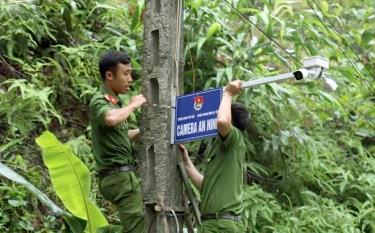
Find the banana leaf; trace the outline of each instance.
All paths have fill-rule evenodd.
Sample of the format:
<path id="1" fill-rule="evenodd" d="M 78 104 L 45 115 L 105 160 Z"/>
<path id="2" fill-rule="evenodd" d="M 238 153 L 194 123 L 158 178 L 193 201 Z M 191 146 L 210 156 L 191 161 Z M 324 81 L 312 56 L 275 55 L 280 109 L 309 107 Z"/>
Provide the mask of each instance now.
<path id="1" fill-rule="evenodd" d="M 97 229 L 108 225 L 107 221 L 99 209 L 89 198 L 89 194 L 91 187 L 91 180 L 90 173 L 87 167 L 83 164 L 81 160 L 74 155 L 70 147 L 59 142 L 55 135 L 48 131 L 45 131 L 41 136 L 36 139 L 37 144 L 42 148 L 43 154 L 43 160 L 49 171 L 52 183 L 57 194 L 65 206 L 74 216 L 87 221 L 86 232 L 96 233 Z"/>
<path id="2" fill-rule="evenodd" d="M 68 214 L 70 215 L 64 215 L 63 217 L 64 219 L 65 229 L 64 233 L 80 233 L 84 232 L 88 222 L 75 216 Z"/>

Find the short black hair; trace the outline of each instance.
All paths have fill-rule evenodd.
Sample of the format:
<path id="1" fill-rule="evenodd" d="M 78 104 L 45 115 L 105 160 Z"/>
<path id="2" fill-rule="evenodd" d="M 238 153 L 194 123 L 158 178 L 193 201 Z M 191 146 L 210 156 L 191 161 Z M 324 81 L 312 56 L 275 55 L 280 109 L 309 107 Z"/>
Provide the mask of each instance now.
<path id="1" fill-rule="evenodd" d="M 102 55 L 99 62 L 99 68 L 100 74 L 104 82 L 105 78 L 105 73 L 108 71 L 112 71 L 116 68 L 119 63 L 121 63 L 125 65 L 131 63 L 131 59 L 129 55 L 125 52 L 115 51 L 117 50 L 111 50 Z"/>
<path id="2" fill-rule="evenodd" d="M 245 105 L 244 105 L 241 103 L 235 102 L 231 104 L 231 110 L 232 120 L 233 126 L 234 126 L 242 131 L 246 130 L 248 128 L 250 120 L 250 114 Z"/>

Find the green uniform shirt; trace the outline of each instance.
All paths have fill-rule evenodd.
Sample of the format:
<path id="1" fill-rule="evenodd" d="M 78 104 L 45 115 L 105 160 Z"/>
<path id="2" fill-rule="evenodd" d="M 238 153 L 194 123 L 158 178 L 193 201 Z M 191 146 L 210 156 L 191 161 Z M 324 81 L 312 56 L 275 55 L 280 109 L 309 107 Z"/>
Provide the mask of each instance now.
<path id="1" fill-rule="evenodd" d="M 232 126 L 229 133 L 224 141 L 218 136 L 208 149 L 205 158 L 206 168 L 203 181 L 201 193 L 201 201 L 200 208 L 202 214 L 210 214 L 222 212 L 232 212 L 235 214 L 240 214 L 243 210 L 243 192 L 242 188 L 243 184 L 243 163 L 245 159 L 245 145 L 243 136 L 240 130 Z"/>
<path id="2" fill-rule="evenodd" d="M 90 122 L 92 130 L 92 140 L 94 157 L 96 162 L 97 168 L 99 171 L 117 166 L 134 164 L 133 149 L 128 134 L 128 126 L 127 122 L 120 123 L 114 127 L 108 127 L 105 123 L 104 117 L 106 112 L 112 109 L 121 108 L 121 102 L 115 94 L 110 90 L 103 86 L 93 97 L 90 104 Z"/>

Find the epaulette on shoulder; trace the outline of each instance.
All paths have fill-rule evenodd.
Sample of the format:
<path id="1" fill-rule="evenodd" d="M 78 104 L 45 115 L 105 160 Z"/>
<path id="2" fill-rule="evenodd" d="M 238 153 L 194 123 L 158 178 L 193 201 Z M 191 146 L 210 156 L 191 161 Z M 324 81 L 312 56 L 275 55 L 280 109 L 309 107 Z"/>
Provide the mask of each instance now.
<path id="1" fill-rule="evenodd" d="M 109 102 L 115 105 L 116 104 L 119 102 L 119 99 L 115 97 L 108 94 L 104 94 L 104 98 Z"/>

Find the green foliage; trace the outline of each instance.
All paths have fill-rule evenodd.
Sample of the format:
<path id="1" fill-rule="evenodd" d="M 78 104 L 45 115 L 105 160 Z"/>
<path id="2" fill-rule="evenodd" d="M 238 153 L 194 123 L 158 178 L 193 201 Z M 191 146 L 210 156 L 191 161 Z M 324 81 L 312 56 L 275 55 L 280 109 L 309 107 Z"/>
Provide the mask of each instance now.
<path id="1" fill-rule="evenodd" d="M 62 210 L 43 193 L 23 177 L 11 169 L 7 166 L 1 163 L 0 164 L 0 174 L 5 177 L 11 180 L 24 186 L 31 192 L 38 197 L 41 202 L 42 202 L 51 209 L 52 213 L 53 213 L 58 216 L 65 214 Z M 22 205 L 23 205 L 23 203 L 19 201 L 15 200 L 9 200 L 8 202 L 11 206 L 16 207 Z"/>
<path id="2" fill-rule="evenodd" d="M 66 233 L 80 233 L 84 232 L 87 225 L 87 221 L 84 220 L 72 215 L 64 215 L 64 222 L 66 227 L 65 230 Z"/>
<path id="3" fill-rule="evenodd" d="M 68 0 L 49 1 L 41 0 L 0 2 L 0 80 L 0 157 L 0 161 L 21 169 L 24 176 L 52 197 L 52 199 L 58 201 L 39 155 L 38 149 L 33 140 L 46 129 L 51 130 L 67 141 L 81 159 L 94 171 L 94 166 L 90 146 L 87 110 L 88 103 L 92 95 L 101 84 L 97 66 L 100 54 L 110 49 L 119 49 L 128 51 L 133 60 L 133 66 L 138 74 L 141 69 L 140 65 L 143 25 L 140 17 L 144 7 L 144 1 Z M 6 180 L 0 183 L 1 196 L 8 197 L 8 193 L 16 193 L 25 208 L 5 206 L 8 199 L 4 197 L 4 205 L 0 204 L 1 213 L 0 230 L 12 232 L 19 232 L 26 229 L 36 232 L 61 231 L 61 222 L 54 220 L 37 207 L 36 200 L 23 189 L 19 190 Z M 96 197 L 96 179 L 94 179 L 92 196 L 97 199 L 102 206 L 109 206 L 100 196 Z M 116 222 L 112 209 L 106 207 L 105 211 L 112 222 Z M 130 125 L 134 128 L 139 112 L 131 117 Z M 23 164 L 13 163 L 21 154 L 24 159 Z M 138 92 L 140 81 L 136 81 L 134 92 Z M 129 102 L 130 96 L 125 96 L 124 100 Z"/>
<path id="4" fill-rule="evenodd" d="M 66 227 L 67 232 L 79 233 L 83 232 L 86 225 L 86 223 L 76 217 L 72 216 L 68 213 L 64 211 L 48 198 L 48 196 L 42 192 L 37 188 L 29 182 L 22 176 L 5 165 L 0 162 L 0 175 L 1 175 L 17 183 L 22 185 L 28 189 L 32 193 L 45 205 L 49 208 L 52 213 L 54 217 L 58 217 L 62 216 L 67 224 L 68 224 L 67 229 Z M 21 200 L 13 199 L 9 199 L 8 203 L 11 208 L 15 208 L 19 207 L 26 206 L 26 202 Z M 21 222 L 20 229 L 27 230 L 34 230 L 33 226 L 25 224 L 24 222 Z M 10 220 L 8 219 L 3 219 L 7 216 L 1 213 L 2 220 Z M 83 224 L 83 228 L 81 227 Z M 3 221 L 0 222 L 3 223 Z"/>
<path id="5" fill-rule="evenodd" d="M 89 198 L 89 193 L 91 189 L 91 179 L 89 170 L 72 152 L 71 148 L 69 146 L 61 144 L 51 132 L 46 131 L 41 136 L 36 139 L 37 144 L 43 149 L 43 160 L 47 167 L 48 167 L 52 183 L 57 194 L 66 207 L 74 216 L 87 221 L 86 232 L 95 233 L 97 229 L 108 225 L 107 221 L 98 208 Z"/>
<path id="6" fill-rule="evenodd" d="M 0 206 L 0 231 L 5 232 L 36 231 L 35 223 L 31 224 L 29 219 L 30 217 L 27 208 L 24 212 L 20 211 L 31 203 L 35 206 L 36 201 L 27 197 L 24 188 L 34 194 L 45 206 L 49 207 L 49 211 L 47 211 L 53 215 L 47 215 L 40 220 L 47 224 L 51 224 L 56 221 L 59 216 L 67 214 L 62 210 L 42 192 L 28 181 L 22 176 L 4 164 L 0 163 L 0 191 L 2 198 L 2 202 Z M 5 186 L 1 178 L 2 176 L 12 181 L 22 185 L 20 189 L 19 185 L 15 186 L 11 183 Z M 21 217 L 17 223 L 13 218 L 12 220 L 12 214 L 21 214 Z M 15 213 L 14 213 L 14 209 L 21 209 Z M 20 161 L 19 157 L 17 161 Z"/>
<path id="7" fill-rule="evenodd" d="M 268 35 L 299 60 L 309 56 L 317 55 L 328 57 L 331 61 L 330 73 L 340 85 L 337 93 L 326 93 L 320 84 L 315 82 L 274 84 L 267 85 L 244 91 L 236 100 L 247 104 L 252 114 L 252 127 L 247 133 L 248 156 L 247 169 L 248 182 L 252 185 L 247 188 L 247 214 L 250 232 L 374 232 L 372 220 L 374 190 L 374 149 L 375 123 L 374 92 L 374 63 L 375 53 L 373 45 L 375 37 L 363 39 L 362 34 L 373 34 L 374 21 L 367 19 L 373 17 L 373 9 L 367 1 L 360 5 L 347 0 L 343 5 L 337 1 L 323 2 L 319 5 L 349 43 L 351 48 L 345 45 L 344 41 L 334 29 L 328 32 L 306 2 L 288 1 L 240 1 L 232 1 L 232 5 Z M 248 80 L 293 70 L 301 66 L 261 32 L 243 20 L 222 1 L 202 1 L 192 0 L 187 2 L 185 30 L 185 82 L 187 92 L 222 86 L 234 79 Z M 358 32 L 355 25 L 366 25 Z M 192 145 L 192 153 L 197 150 L 196 145 Z M 345 49 L 344 55 L 337 44 Z M 348 12 L 352 12 L 357 16 L 351 17 Z M 366 3 L 369 8 L 364 10 Z"/>
<path id="8" fill-rule="evenodd" d="M 62 119 L 61 116 L 56 111 L 49 99 L 52 92 L 51 88 L 48 87 L 40 88 L 34 84 L 30 83 L 23 79 L 18 79 L 14 80 L 10 79 L 2 83 L 2 85 L 9 85 L 6 93 L 0 94 L 0 105 L 2 106 L 2 110 L 0 110 L 0 114 L 4 114 L 6 119 L 5 123 L 9 126 L 9 134 L 13 136 L 18 134 L 23 135 L 27 135 L 32 128 L 34 128 L 37 123 L 41 123 L 46 129 L 52 118 L 57 118 L 61 123 Z"/>
<path id="9" fill-rule="evenodd" d="M 299 60 L 312 55 L 320 55 L 331 59 L 329 74 L 340 84 L 337 93 L 330 94 L 323 91 L 321 84 L 315 82 L 272 84 L 245 91 L 237 100 L 245 103 L 251 111 L 253 125 L 247 134 L 248 158 L 246 165 L 249 184 L 246 188 L 246 201 L 249 232 L 375 232 L 374 200 L 375 192 L 375 114 L 374 101 L 375 35 L 374 6 L 371 0 L 359 1 L 341 0 L 317 2 L 324 13 L 341 33 L 337 33 L 312 0 L 308 0 L 331 30 L 329 34 L 306 1 L 235 0 L 230 2 L 252 22 Z M 23 1 L 16 4 L 9 0 L 0 4 L 0 161 L 13 168 L 58 203 L 33 139 L 47 129 L 65 141 L 93 173 L 94 169 L 87 115 L 87 105 L 92 95 L 101 84 L 97 66 L 99 55 L 110 49 L 127 50 L 132 57 L 135 70 L 140 74 L 143 39 L 142 13 L 145 1 L 73 0 L 48 1 L 44 0 Z M 185 5 L 184 27 L 185 63 L 185 93 L 221 86 L 234 79 L 248 80 L 290 71 L 301 66 L 253 26 L 245 22 L 222 1 L 186 0 Z M 0 179 L 0 195 L 4 198 L 0 205 L 0 232 L 58 232 L 62 230 L 61 222 L 40 207 L 36 198 L 9 181 Z M 91 195 L 97 200 L 111 223 L 117 223 L 114 211 L 97 193 L 94 177 Z M 141 89 L 138 79 L 130 95 L 122 96 L 125 102 Z M 135 128 L 139 113 L 132 115 L 130 125 Z M 198 143 L 190 145 L 192 155 L 198 150 Z M 345 55 L 340 51 L 338 43 L 344 49 Z M 197 156 L 194 160 L 198 162 L 202 159 Z M 345 45 L 344 37 L 351 48 Z"/>
<path id="10" fill-rule="evenodd" d="M 302 192 L 301 195 L 309 202 L 304 205 L 295 207 L 286 205 L 281 206 L 275 197 L 269 193 L 263 191 L 262 188 L 257 185 L 245 187 L 245 198 L 246 212 L 245 214 L 249 220 L 248 225 L 250 229 L 254 229 L 253 232 L 310 232 L 313 230 L 317 232 L 363 232 L 354 226 L 359 224 L 357 218 L 351 214 L 349 210 L 340 205 L 339 205 L 328 199 L 323 199 L 319 197 L 314 193 L 307 191 Z"/>

